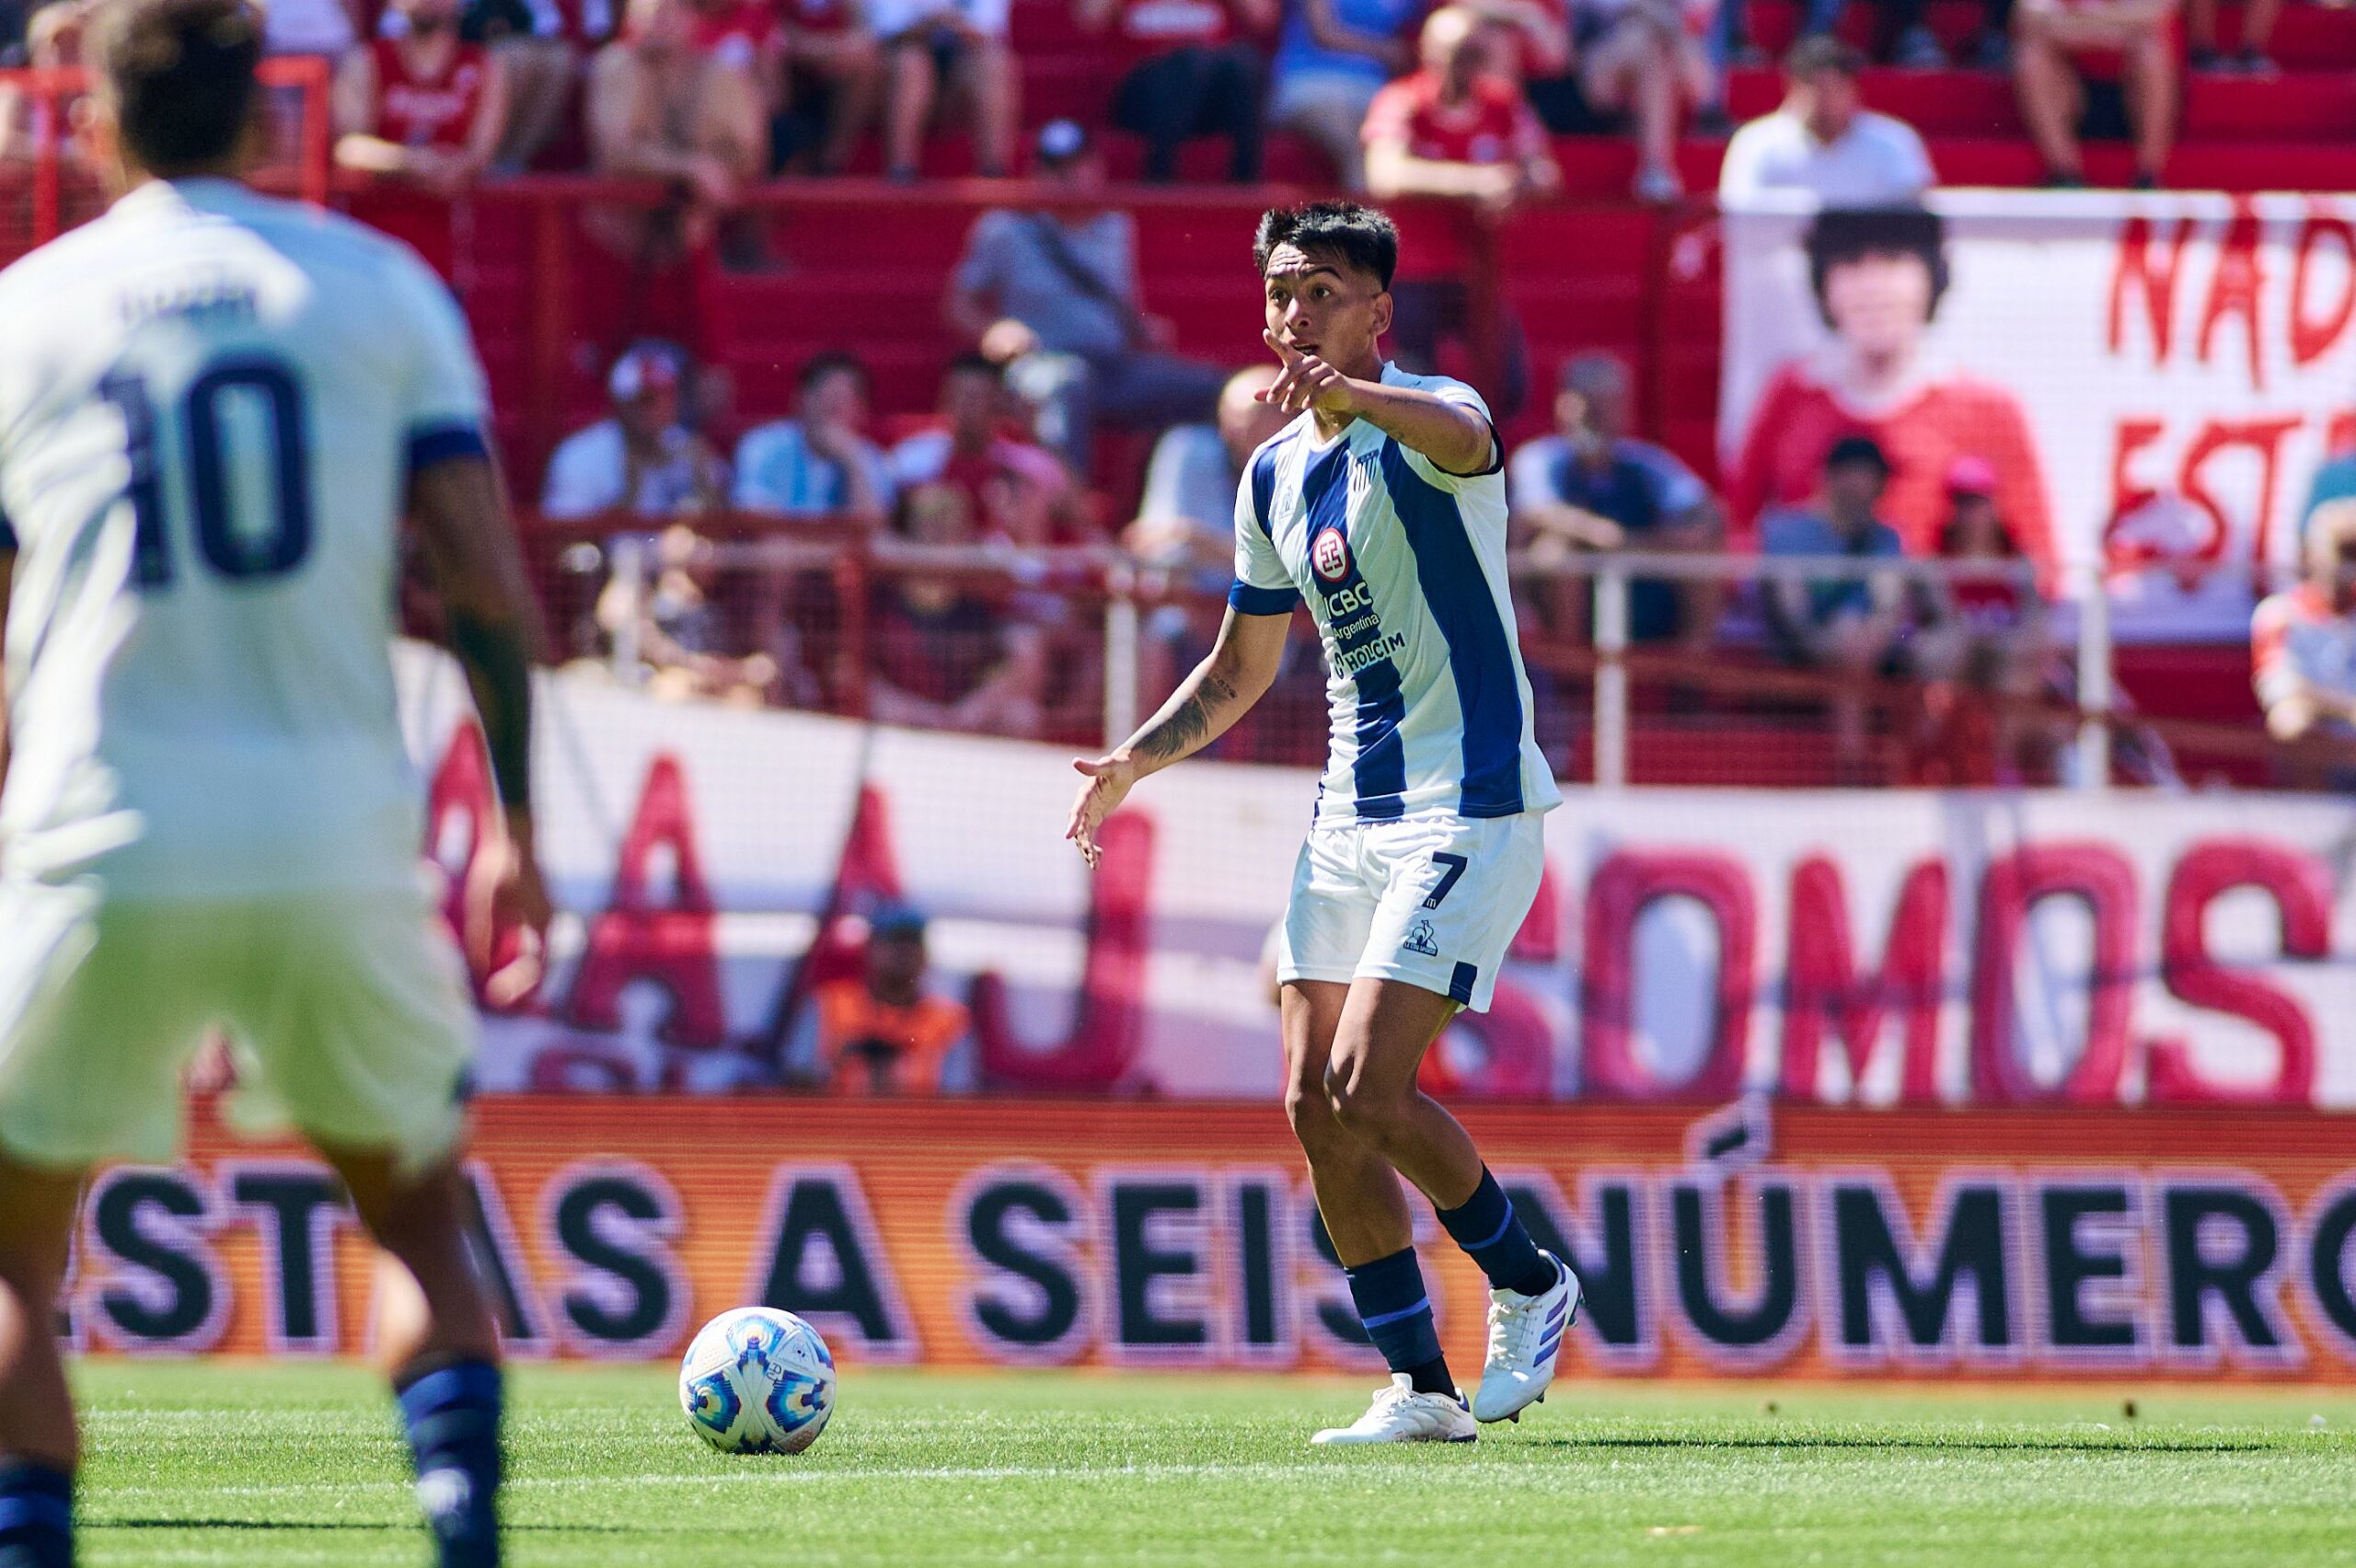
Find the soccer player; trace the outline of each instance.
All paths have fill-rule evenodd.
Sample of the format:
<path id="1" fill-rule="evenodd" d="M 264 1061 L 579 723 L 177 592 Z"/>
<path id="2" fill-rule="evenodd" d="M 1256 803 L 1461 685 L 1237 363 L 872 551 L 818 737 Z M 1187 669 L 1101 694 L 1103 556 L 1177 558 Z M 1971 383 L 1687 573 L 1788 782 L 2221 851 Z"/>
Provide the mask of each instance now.
<path id="1" fill-rule="evenodd" d="M 1580 1288 L 1561 1261 L 1537 1248 L 1460 1124 L 1416 1086 L 1420 1060 L 1459 1008 L 1486 1010 L 1507 948 L 1535 898 L 1542 866 L 1542 815 L 1561 799 L 1531 733 L 1531 693 L 1519 660 L 1506 574 L 1506 497 L 1498 440 L 1485 404 L 1461 382 L 1406 374 L 1381 360 L 1377 341 L 1391 326 L 1398 236 L 1387 217 L 1350 202 L 1322 202 L 1264 214 L 1253 250 L 1265 289 L 1265 340 L 1282 365 L 1263 400 L 1298 417 L 1255 452 L 1238 488 L 1235 585 L 1213 651 L 1156 715 L 1111 755 L 1074 764 L 1085 777 L 1067 832 L 1094 866 L 1098 829 L 1138 780 L 1204 748 L 1237 721 L 1274 682 L 1294 610 L 1306 596 L 1327 653 L 1334 735 L 1313 824 L 1298 863 L 1278 958 L 1288 1117 L 1307 1156 L 1318 1203 L 1366 1330 L 1393 1375 L 1357 1424 L 1316 1434 L 1316 1444 L 1473 1440 L 1478 1423 L 1515 1418 L 1549 1386 Z M 1394 1171 L 1417 1186 L 1493 1285 L 1484 1375 L 1469 1405 L 1449 1378 L 1413 1246 L 1410 1210 Z"/>
<path id="2" fill-rule="evenodd" d="M 467 1255 L 460 1151 L 472 1019 L 456 951 L 439 936 L 420 875 L 420 795 L 405 758 L 389 656 L 398 518 L 416 519 L 485 728 L 506 821 L 468 876 L 465 927 L 494 1002 L 536 981 L 549 907 L 532 850 L 528 749 L 533 610 L 499 478 L 485 444 L 485 385 L 454 301 L 410 254 L 348 221 L 258 195 L 237 181 L 266 147 L 260 14 L 241 0 L 110 0 L 94 21 L 93 153 L 120 197 L 108 213 L 0 273 L 0 593 L 6 593 L 6 771 L 0 788 L 0 1565 L 66 1568 L 77 1438 L 52 1316 L 83 1179 L 106 1159 L 167 1160 L 178 1144 L 181 1068 L 212 1027 L 231 1031 L 248 1072 L 337 1169 L 365 1227 L 400 1266 L 378 1336 L 391 1360 L 423 1505 L 445 1568 L 496 1564 L 502 1389 L 494 1319 Z"/>

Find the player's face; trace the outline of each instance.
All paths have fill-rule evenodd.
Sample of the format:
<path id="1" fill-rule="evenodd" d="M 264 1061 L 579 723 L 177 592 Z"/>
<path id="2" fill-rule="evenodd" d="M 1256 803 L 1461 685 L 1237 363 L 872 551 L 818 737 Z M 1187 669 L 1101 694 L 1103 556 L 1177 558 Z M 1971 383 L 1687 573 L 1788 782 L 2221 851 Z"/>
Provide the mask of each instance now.
<path id="1" fill-rule="evenodd" d="M 1288 244 L 1273 251 L 1264 276 L 1265 320 L 1269 330 L 1296 352 L 1313 353 L 1347 375 L 1374 375 L 1380 368 L 1379 338 L 1391 325 L 1392 298 L 1376 278 L 1331 256 L 1310 254 Z"/>
<path id="2" fill-rule="evenodd" d="M 1931 317 L 1932 273 L 1921 257 L 1913 254 L 1871 253 L 1837 263 L 1825 272 L 1825 306 L 1835 332 L 1854 348 L 1870 356 L 1905 352 L 1919 340 Z"/>

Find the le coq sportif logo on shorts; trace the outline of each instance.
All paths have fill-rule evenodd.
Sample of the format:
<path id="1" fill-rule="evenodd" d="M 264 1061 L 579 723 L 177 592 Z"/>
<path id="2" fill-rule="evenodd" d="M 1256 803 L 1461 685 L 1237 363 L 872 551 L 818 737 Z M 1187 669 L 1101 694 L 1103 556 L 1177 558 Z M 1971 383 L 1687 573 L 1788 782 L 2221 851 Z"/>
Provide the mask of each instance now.
<path id="1" fill-rule="evenodd" d="M 1439 957 L 1436 929 L 1428 919 L 1417 919 L 1408 930 L 1402 943 L 1403 950 L 1429 957 Z"/>

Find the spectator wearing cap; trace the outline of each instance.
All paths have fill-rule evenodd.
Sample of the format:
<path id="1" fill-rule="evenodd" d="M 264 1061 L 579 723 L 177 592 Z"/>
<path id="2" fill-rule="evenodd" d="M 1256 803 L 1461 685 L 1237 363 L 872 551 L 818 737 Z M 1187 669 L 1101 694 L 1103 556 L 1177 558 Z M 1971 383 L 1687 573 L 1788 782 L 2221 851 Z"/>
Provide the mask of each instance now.
<path id="1" fill-rule="evenodd" d="M 1894 670 L 1909 620 L 1909 598 L 1901 576 L 1894 571 L 1864 577 L 1770 579 L 1763 594 L 1768 625 L 1780 652 L 1794 665 L 1825 672 L 1836 677 L 1831 703 L 1836 766 L 1853 776 L 1865 761 L 1865 707 L 1862 680 Z M 1835 442 L 1824 462 L 1819 491 L 1808 504 L 1773 513 L 1761 525 L 1761 552 L 1770 558 L 1844 558 L 1897 560 L 1904 554 L 1900 536 L 1876 514 L 1889 477 L 1888 460 L 1871 438 L 1854 434 Z"/>
<path id="2" fill-rule="evenodd" d="M 2356 740 L 2356 501 L 2341 500 L 2327 503 L 2311 516 L 2303 544 L 2304 575 L 2297 584 L 2261 600 L 2252 618 L 2252 650 L 2255 687 L 2270 734 L 2280 742 L 2293 743 L 2319 734 Z"/>
<path id="3" fill-rule="evenodd" d="M 1267 31 L 1276 20 L 1276 0 L 1076 0 L 1076 18 L 1084 32 L 1114 36 L 1126 67 L 1114 93 L 1113 122 L 1146 141 L 1145 178 L 1163 183 L 1177 178 L 1179 148 L 1195 136 L 1222 136 L 1230 143 L 1230 179 L 1240 183 L 1259 179 L 1262 161 L 1265 70 L 1259 50 L 1247 35 Z"/>
<path id="4" fill-rule="evenodd" d="M 1916 596 L 1923 618 L 1910 642 L 1910 659 L 1915 673 L 1933 682 L 1958 684 L 1993 700 L 1992 743 L 1976 764 L 1994 763 L 1993 777 L 1958 778 L 1955 782 L 2019 782 L 2026 775 L 2027 761 L 2024 746 L 2037 730 L 2025 706 L 2041 691 L 2052 658 L 2044 606 L 2033 582 L 2012 577 L 1925 582 Z M 1944 560 L 1993 567 L 2022 567 L 2025 559 L 2000 510 L 2001 483 L 1993 464 L 1968 454 L 1950 463 L 1943 481 L 1949 513 L 1938 534 L 1937 554 Z"/>
<path id="5" fill-rule="evenodd" d="M 2299 535 L 2303 541 L 2315 518 L 2325 508 L 2335 502 L 2356 500 L 2356 446 L 2342 444 L 2335 447 L 2316 468 L 2299 514 Z"/>
<path id="6" fill-rule="evenodd" d="M 2067 190 L 2085 184 L 2080 123 L 2089 114 L 2090 86 L 2101 89 L 2097 115 L 2106 121 L 2122 115 L 2134 146 L 2133 186 L 2151 190 L 2160 185 L 2174 140 L 2180 87 L 2176 0 L 2018 0 L 2013 14 L 2013 75 L 2023 121 L 2045 164 L 2045 185 Z"/>
<path id="7" fill-rule="evenodd" d="M 871 917 L 860 973 L 821 984 L 810 995 L 783 1063 L 789 1081 L 849 1097 L 922 1096 L 972 1090 L 976 1075 L 970 1011 L 960 1002 L 928 992 L 928 922 L 915 909 L 890 905 Z"/>
<path id="8" fill-rule="evenodd" d="M 1038 135 L 1036 176 L 1068 199 L 1045 211 L 989 211 L 976 220 L 945 294 L 943 311 L 951 329 L 1007 371 L 1009 386 L 1034 410 L 1039 438 L 1081 476 L 1090 471 L 1093 429 L 1099 421 L 1148 431 L 1212 417 L 1226 374 L 1219 366 L 1169 352 L 1174 334 L 1168 321 L 1146 313 L 1138 294 L 1135 224 L 1127 213 L 1100 204 L 1105 181 L 1101 155 L 1079 124 L 1057 120 Z"/>
<path id="9" fill-rule="evenodd" d="M 1609 353 L 1585 353 L 1565 362 L 1554 404 L 1555 432 L 1526 443 L 1510 459 L 1507 474 L 1514 530 L 1543 559 L 1583 550 L 1714 552 L 1724 546 L 1723 518 L 1712 494 L 1693 471 L 1667 450 L 1628 436 L 1630 386 L 1626 367 Z M 1724 594 L 1722 583 L 1700 579 L 1679 584 L 1640 578 L 1631 585 L 1630 635 L 1637 642 L 1676 641 L 1693 652 L 1706 650 L 1715 638 Z M 1548 579 L 1542 586 L 1556 590 L 1540 608 L 1542 619 L 1559 629 L 1575 630 L 1583 624 L 1588 583 L 1584 578 Z"/>
<path id="10" fill-rule="evenodd" d="M 613 414 L 569 436 L 555 451 L 546 477 L 540 511 L 551 520 L 573 520 L 625 511 L 643 519 L 664 519 L 718 507 L 727 492 L 726 466 L 704 440 L 680 423 L 680 391 L 686 370 L 673 352 L 659 344 L 641 343 L 617 359 L 606 382 Z"/>
<path id="11" fill-rule="evenodd" d="M 1392 341 L 1399 366 L 1416 375 L 1437 373 L 1442 341 L 1469 337 L 1475 329 L 1469 274 L 1474 262 L 1480 232 L 1528 200 L 1558 190 L 1561 177 L 1544 132 L 1521 92 L 1494 63 L 1508 40 L 1502 29 L 1464 6 L 1448 6 L 1431 14 L 1420 37 L 1423 69 L 1381 89 L 1369 111 L 1364 132 L 1369 187 L 1385 203 L 1399 230 L 1399 268 L 1392 288 L 1394 308 Z M 1501 328 L 1503 360 L 1493 402 L 1501 420 L 1516 413 L 1527 390 L 1525 350 L 1518 322 L 1508 319 Z"/>
<path id="12" fill-rule="evenodd" d="M 924 136 L 939 121 L 960 122 L 972 139 L 976 173 L 987 178 L 1003 177 L 1011 170 L 1016 139 L 1021 89 L 1017 63 L 1008 40 L 1009 0 L 868 0 L 868 20 L 882 45 L 884 63 L 884 154 L 888 178 L 905 181 L 918 177 Z"/>
<path id="13" fill-rule="evenodd" d="M 1721 167 L 1719 192 L 1723 205 L 1737 209 L 1773 190 L 1812 194 L 1822 207 L 1871 208 L 1914 203 L 1936 179 L 1922 136 L 1901 120 L 1864 109 L 1858 78 L 1865 58 L 1854 47 L 1829 36 L 1813 36 L 1796 43 L 1784 58 L 1785 97 L 1779 109 L 1739 128 L 1730 142 Z"/>
<path id="14" fill-rule="evenodd" d="M 801 517 L 849 515 L 878 521 L 890 512 L 893 491 L 883 452 L 863 433 L 869 412 L 869 373 L 858 356 L 837 350 L 814 355 L 797 374 L 795 417 L 757 426 L 745 435 L 735 453 L 733 502 L 741 510 Z"/>

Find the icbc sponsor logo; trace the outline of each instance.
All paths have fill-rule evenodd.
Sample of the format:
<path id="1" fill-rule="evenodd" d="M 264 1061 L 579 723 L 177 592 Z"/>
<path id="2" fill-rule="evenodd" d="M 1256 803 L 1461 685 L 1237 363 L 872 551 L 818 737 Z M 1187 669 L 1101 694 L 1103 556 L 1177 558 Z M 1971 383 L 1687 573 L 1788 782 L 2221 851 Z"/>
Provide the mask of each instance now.
<path id="1" fill-rule="evenodd" d="M 1312 568 L 1322 581 L 1337 583 L 1347 575 L 1350 564 L 1346 542 L 1339 529 L 1329 526 L 1321 531 L 1312 541 L 1311 558 Z"/>

